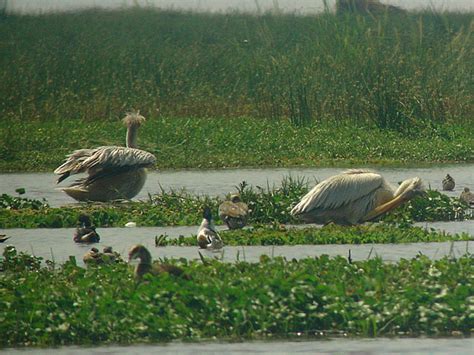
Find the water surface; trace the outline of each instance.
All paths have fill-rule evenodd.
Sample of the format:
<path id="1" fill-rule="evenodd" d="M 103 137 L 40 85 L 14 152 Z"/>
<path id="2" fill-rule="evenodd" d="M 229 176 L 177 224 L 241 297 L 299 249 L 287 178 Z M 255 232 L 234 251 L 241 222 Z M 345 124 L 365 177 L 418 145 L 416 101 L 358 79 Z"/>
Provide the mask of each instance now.
<path id="1" fill-rule="evenodd" d="M 279 186 L 284 176 L 303 177 L 308 179 L 311 185 L 328 177 L 343 172 L 346 168 L 276 168 L 272 169 L 236 169 L 151 171 L 144 187 L 134 200 L 143 200 L 148 198 L 148 194 L 158 193 L 161 185 L 165 190 L 175 189 L 179 190 L 184 188 L 192 194 L 203 194 L 211 196 L 222 195 L 235 191 L 235 186 L 244 181 L 253 186 L 265 187 L 274 185 Z M 388 181 L 396 186 L 399 181 L 416 176 L 421 177 L 427 187 L 441 190 L 441 182 L 448 172 L 454 178 L 457 184 L 453 192 L 445 192 L 450 196 L 458 197 L 465 187 L 469 187 L 474 191 L 474 164 L 458 164 L 419 168 L 396 168 L 378 167 L 374 169 L 383 174 Z M 26 189 L 26 197 L 38 199 L 46 198 L 52 206 L 60 206 L 77 202 L 58 189 L 55 183 L 57 176 L 52 173 L 6 173 L 0 175 L 0 193 L 6 193 L 16 196 L 15 189 L 22 187 Z M 67 186 L 70 178 L 59 186 Z"/>
<path id="2" fill-rule="evenodd" d="M 214 257 L 226 262 L 234 262 L 238 260 L 252 262 L 257 262 L 262 254 L 271 257 L 281 256 L 290 259 L 298 259 L 326 254 L 333 257 L 339 255 L 347 257 L 350 249 L 353 260 L 364 260 L 370 257 L 381 256 L 385 261 L 394 262 L 404 258 L 412 258 L 420 254 L 436 259 L 449 255 L 456 257 L 463 255 L 468 251 L 473 251 L 474 241 L 467 241 L 432 243 L 374 244 L 297 245 L 293 246 L 226 246 L 221 252 L 213 252 L 200 250 L 195 246 L 177 246 L 155 247 L 154 236 L 166 233 L 172 238 L 181 235 L 195 235 L 198 226 L 193 227 L 141 228 L 103 228 L 99 230 L 101 241 L 92 245 L 101 249 L 105 246 L 111 246 L 124 257 L 132 245 L 140 243 L 147 247 L 154 258 L 176 258 L 199 259 L 198 251 L 208 257 Z M 0 230 L 0 234 L 5 232 L 11 237 L 7 242 L 0 244 L 0 254 L 7 245 L 13 245 L 19 250 L 38 256 L 61 263 L 67 260 L 71 254 L 82 266 L 82 256 L 93 246 L 91 245 L 73 243 L 72 238 L 74 229 L 69 228 L 61 229 L 20 229 Z M 221 234 L 225 241 L 225 231 Z"/>
<path id="3" fill-rule="evenodd" d="M 145 354 L 149 353 L 170 354 L 291 354 L 299 353 L 318 354 L 343 354 L 360 355 L 385 354 L 446 354 L 471 355 L 474 347 L 474 339 L 466 338 L 392 338 L 359 339 L 338 338 L 329 340 L 275 341 L 252 341 L 231 343 L 221 342 L 186 343 L 176 342 L 168 344 L 156 345 L 106 346 L 98 347 L 63 347 L 48 349 L 30 349 L 26 348 L 16 349 L 6 349 L 2 352 L 6 354 L 31 353 L 41 355 L 66 354 L 74 355 L 91 354 Z"/>

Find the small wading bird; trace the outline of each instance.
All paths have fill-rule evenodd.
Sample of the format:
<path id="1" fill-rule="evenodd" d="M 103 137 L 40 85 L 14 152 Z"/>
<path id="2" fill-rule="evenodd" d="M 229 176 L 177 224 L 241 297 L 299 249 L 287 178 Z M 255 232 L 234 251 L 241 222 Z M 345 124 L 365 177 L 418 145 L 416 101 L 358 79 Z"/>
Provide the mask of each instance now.
<path id="1" fill-rule="evenodd" d="M 447 174 L 445 178 L 442 181 L 442 189 L 445 191 L 451 191 L 453 190 L 455 186 L 455 182 L 454 178 Z"/>
<path id="2" fill-rule="evenodd" d="M 474 206 L 474 195 L 470 190 L 469 188 L 465 187 L 463 191 L 460 196 L 460 200 L 464 201 L 466 203 L 471 206 Z"/>
<path id="3" fill-rule="evenodd" d="M 152 166 L 156 161 L 155 155 L 137 148 L 137 130 L 146 119 L 138 113 L 127 113 L 123 121 L 127 128 L 126 147 L 114 146 L 103 146 L 92 149 L 78 149 L 68 156 L 65 162 L 53 172 L 61 176 L 56 180 L 59 183 L 74 174 L 87 172 L 88 177 L 76 180 L 71 186 L 60 189 L 77 201 L 107 201 L 119 199 L 131 199 L 139 193 L 146 180 L 146 167 Z"/>
<path id="4" fill-rule="evenodd" d="M 309 223 L 325 224 L 332 223 L 344 225 L 353 225 L 372 220 L 393 209 L 416 196 L 424 193 L 424 188 L 421 179 L 417 177 L 403 181 L 396 191 L 380 174 L 369 170 L 353 169 L 327 179 L 318 184 L 302 198 L 300 202 L 292 209 L 291 213 Z"/>
<path id="5" fill-rule="evenodd" d="M 139 244 L 131 247 L 128 254 L 129 258 L 129 262 L 135 259 L 139 259 L 139 262 L 135 269 L 134 273 L 135 279 L 140 280 L 146 273 L 150 273 L 156 275 L 163 273 L 168 273 L 174 276 L 181 277 L 185 279 L 190 279 L 190 277 L 184 273 L 183 269 L 171 264 L 164 264 L 157 261 L 153 262 L 151 255 L 147 248 L 144 246 Z"/>
<path id="6" fill-rule="evenodd" d="M 73 237 L 73 241 L 77 243 L 95 243 L 100 241 L 100 237 L 96 231 L 96 228 L 91 223 L 89 216 L 83 214 L 79 216 L 79 220 L 80 226 L 76 228 L 76 230 Z"/>
<path id="7" fill-rule="evenodd" d="M 227 225 L 229 229 L 238 229 L 243 228 L 246 224 L 249 210 L 248 205 L 241 201 L 239 194 L 232 194 L 230 201 L 224 201 L 219 207 L 219 216 L 222 221 Z"/>
<path id="8" fill-rule="evenodd" d="M 2 243 L 9 239 L 10 237 L 7 236 L 3 234 L 1 234 L 0 237 L 0 243 Z"/>
<path id="9" fill-rule="evenodd" d="M 223 242 L 214 225 L 210 208 L 205 206 L 203 213 L 203 219 L 201 224 L 197 232 L 197 238 L 198 246 L 202 249 L 208 249 L 215 250 L 223 248 Z"/>

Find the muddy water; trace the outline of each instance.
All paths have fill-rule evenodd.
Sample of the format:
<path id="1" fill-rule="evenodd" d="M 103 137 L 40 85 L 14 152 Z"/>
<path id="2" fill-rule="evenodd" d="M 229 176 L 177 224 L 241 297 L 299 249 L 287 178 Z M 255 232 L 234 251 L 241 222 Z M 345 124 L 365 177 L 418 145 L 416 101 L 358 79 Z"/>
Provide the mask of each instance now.
<path id="1" fill-rule="evenodd" d="M 75 355 L 90 354 L 146 354 L 150 353 L 169 354 L 256 354 L 292 354 L 297 353 L 320 354 L 350 354 L 354 355 L 391 354 L 446 354 L 471 355 L 474 347 L 474 339 L 450 338 L 392 338 L 358 339 L 337 338 L 337 339 L 305 341 L 253 341 L 232 343 L 220 342 L 185 343 L 177 342 L 168 344 L 154 345 L 109 346 L 97 347 L 62 347 L 50 349 L 5 349 L 1 353 L 10 354 L 25 353 L 42 355 L 65 354 Z"/>
<path id="2" fill-rule="evenodd" d="M 311 184 L 346 170 L 345 168 L 314 168 L 298 169 L 280 168 L 278 169 L 237 169 L 215 170 L 186 170 L 150 172 L 144 187 L 135 200 L 147 199 L 149 193 L 153 194 L 160 191 L 160 185 L 166 190 L 172 189 L 179 190 L 183 188 L 194 194 L 219 195 L 224 195 L 235 190 L 235 186 L 244 181 L 254 186 L 280 185 L 284 176 L 303 177 L 308 178 Z M 469 187 L 474 191 L 474 164 L 460 164 L 456 165 L 447 165 L 424 168 L 384 168 L 378 167 L 376 170 L 382 173 L 388 181 L 396 185 L 400 181 L 411 177 L 418 176 L 422 178 L 426 186 L 435 189 L 441 189 L 441 182 L 447 173 L 454 177 L 456 184 L 455 191 L 446 193 L 451 196 L 459 196 L 464 187 Z M 76 202 L 58 189 L 55 183 L 56 176 L 51 173 L 15 173 L 13 174 L 0 174 L 0 193 L 7 193 L 16 196 L 15 189 L 22 187 L 27 189 L 26 197 L 38 199 L 46 198 L 52 206 L 59 206 Z M 60 186 L 68 186 L 65 181 Z"/>

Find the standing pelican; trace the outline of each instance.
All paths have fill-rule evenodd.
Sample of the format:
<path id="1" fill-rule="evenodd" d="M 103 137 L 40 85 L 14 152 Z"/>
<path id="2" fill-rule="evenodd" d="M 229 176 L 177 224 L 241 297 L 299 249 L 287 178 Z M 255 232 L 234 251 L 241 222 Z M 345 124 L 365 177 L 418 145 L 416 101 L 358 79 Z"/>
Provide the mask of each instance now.
<path id="1" fill-rule="evenodd" d="M 230 201 L 224 201 L 219 207 L 219 216 L 222 221 L 227 225 L 229 229 L 238 229 L 243 228 L 246 224 L 249 210 L 248 205 L 241 201 L 239 194 L 232 194 Z"/>
<path id="2" fill-rule="evenodd" d="M 310 223 L 326 224 L 331 222 L 343 225 L 351 225 L 369 221 L 397 207 L 417 195 L 422 194 L 424 190 L 421 179 L 417 177 L 403 181 L 397 189 L 392 188 L 380 174 L 369 170 L 353 169 L 327 179 L 318 184 L 302 198 L 300 202 L 290 212 L 295 216 L 301 217 L 305 222 Z"/>
<path id="3" fill-rule="evenodd" d="M 112 146 L 103 146 L 92 149 L 78 149 L 68 156 L 65 162 L 53 172 L 61 176 L 57 180 L 58 184 L 72 174 L 88 172 L 88 177 L 76 180 L 72 185 L 61 189 L 67 194 L 78 201 L 107 201 L 119 199 L 131 199 L 139 193 L 146 180 L 146 167 L 152 166 L 156 161 L 155 155 L 137 148 L 137 130 L 146 119 L 138 113 L 127 113 L 123 121 L 127 128 L 126 147 Z"/>
<path id="4" fill-rule="evenodd" d="M 223 246 L 223 242 L 214 225 L 210 208 L 205 206 L 203 213 L 203 219 L 197 233 L 197 238 L 198 246 L 203 249 L 221 249 Z"/>
<path id="5" fill-rule="evenodd" d="M 442 181 L 442 189 L 445 191 L 451 191 L 453 190 L 455 186 L 455 182 L 454 178 L 447 174 L 445 178 Z"/>

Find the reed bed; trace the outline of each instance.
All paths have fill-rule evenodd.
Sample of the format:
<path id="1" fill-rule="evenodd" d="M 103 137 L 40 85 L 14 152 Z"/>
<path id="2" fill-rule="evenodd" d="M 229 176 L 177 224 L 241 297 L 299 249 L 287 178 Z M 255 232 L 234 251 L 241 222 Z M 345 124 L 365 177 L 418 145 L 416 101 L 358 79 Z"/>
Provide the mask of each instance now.
<path id="1" fill-rule="evenodd" d="M 247 117 L 287 118 L 297 127 L 312 122 L 339 123 L 345 121 L 408 132 L 438 127 L 450 122 L 467 123 L 472 119 L 473 61 L 472 14 L 421 12 L 383 15 L 378 17 L 350 14 L 339 16 L 329 13 L 307 16 L 287 14 L 268 14 L 257 16 L 246 14 L 202 14 L 135 8 L 116 11 L 86 11 L 68 14 L 52 14 L 40 16 L 2 16 L 0 26 L 0 81 L 0 117 L 9 120 L 89 120 L 114 118 L 128 108 L 140 108 L 145 115 L 153 116 L 158 113 L 175 117 Z"/>

